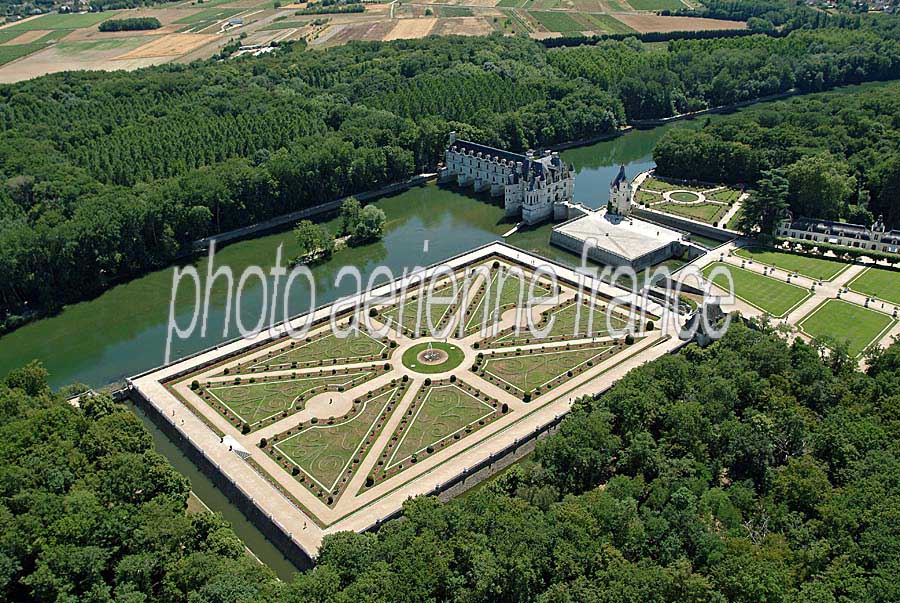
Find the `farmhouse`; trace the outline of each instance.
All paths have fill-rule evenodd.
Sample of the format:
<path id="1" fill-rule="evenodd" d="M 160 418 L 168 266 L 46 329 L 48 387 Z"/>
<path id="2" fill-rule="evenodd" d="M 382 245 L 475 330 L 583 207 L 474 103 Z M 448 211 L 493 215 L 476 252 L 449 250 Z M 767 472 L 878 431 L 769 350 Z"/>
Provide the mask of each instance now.
<path id="1" fill-rule="evenodd" d="M 455 132 L 451 132 L 449 146 L 445 152 L 445 167 L 441 170 L 440 177 L 442 181 L 455 181 L 462 186 L 473 186 L 476 192 L 490 191 L 491 196 L 503 196 L 507 216 L 520 216 L 524 223 L 530 225 L 553 219 L 555 210 L 562 216 L 567 216 L 566 203 L 572 203 L 574 192 L 574 167 L 565 163 L 557 153 L 547 150 L 539 157 L 530 151 L 523 155 L 506 151 L 464 140 L 457 140 Z"/>
<path id="2" fill-rule="evenodd" d="M 782 237 L 797 239 L 887 253 L 900 253 L 900 230 L 887 230 L 881 217 L 870 227 L 860 225 L 816 219 L 802 218 L 795 220 L 789 215 L 780 223 L 777 234 Z"/>

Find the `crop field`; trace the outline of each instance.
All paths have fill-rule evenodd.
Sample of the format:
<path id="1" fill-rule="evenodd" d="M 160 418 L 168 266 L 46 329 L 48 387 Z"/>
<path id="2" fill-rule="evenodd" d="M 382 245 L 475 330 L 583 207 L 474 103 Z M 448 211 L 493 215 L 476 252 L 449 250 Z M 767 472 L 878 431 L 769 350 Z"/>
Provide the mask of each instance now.
<path id="1" fill-rule="evenodd" d="M 672 16 L 663 16 L 650 13 L 622 13 L 615 16 L 627 25 L 640 33 L 686 31 L 701 31 L 746 29 L 746 22 L 694 17 Z"/>
<path id="2" fill-rule="evenodd" d="M 94 26 L 106 20 L 116 17 L 117 12 L 100 12 L 96 13 L 70 14 L 49 14 L 22 21 L 4 29 L 3 31 L 16 31 L 21 32 L 35 30 L 71 30 Z"/>
<path id="3" fill-rule="evenodd" d="M 0 45 L 0 65 L 2 65 L 42 49 L 46 46 L 42 44 L 23 44 L 21 45 Z"/>
<path id="4" fill-rule="evenodd" d="M 636 10 L 646 11 L 669 10 L 676 10 L 685 8 L 685 5 L 679 0 L 627 0 L 629 5 Z"/>
<path id="5" fill-rule="evenodd" d="M 730 271 L 733 280 L 735 296 L 764 312 L 776 318 L 783 317 L 812 295 L 807 289 L 737 267 L 719 262 L 714 262 L 703 268 L 702 273 L 707 279 L 716 266 L 724 266 Z M 719 274 L 713 282 L 717 286 L 725 291 L 728 291 L 728 282 L 724 275 Z"/>
<path id="6" fill-rule="evenodd" d="M 832 341 L 846 343 L 850 356 L 859 357 L 867 348 L 881 339 L 896 322 L 892 317 L 881 312 L 863 307 L 843 300 L 829 299 L 799 323 L 802 330 L 812 337 L 827 343 Z"/>
<path id="7" fill-rule="evenodd" d="M 799 274 L 815 280 L 830 281 L 844 271 L 850 265 L 834 259 L 812 257 L 756 247 L 747 247 L 734 250 L 734 255 L 790 272 Z"/>
<path id="8" fill-rule="evenodd" d="M 895 304 L 900 305 L 900 272 L 878 268 L 870 267 L 864 271 L 848 284 L 848 288 L 853 291 Z"/>
<path id="9" fill-rule="evenodd" d="M 210 23 L 222 20 L 227 19 L 243 11 L 243 9 L 235 8 L 207 8 L 195 13 L 191 14 L 175 21 L 176 24 L 194 24 L 206 22 Z"/>
<path id="10" fill-rule="evenodd" d="M 585 13 L 581 15 L 594 25 L 594 31 L 599 33 L 622 34 L 633 33 L 636 31 L 611 15 L 599 13 Z"/>
<path id="11" fill-rule="evenodd" d="M 559 11 L 529 11 L 529 14 L 539 22 L 543 27 L 552 32 L 560 32 L 565 33 L 583 31 L 590 28 L 579 22 L 568 13 Z"/>

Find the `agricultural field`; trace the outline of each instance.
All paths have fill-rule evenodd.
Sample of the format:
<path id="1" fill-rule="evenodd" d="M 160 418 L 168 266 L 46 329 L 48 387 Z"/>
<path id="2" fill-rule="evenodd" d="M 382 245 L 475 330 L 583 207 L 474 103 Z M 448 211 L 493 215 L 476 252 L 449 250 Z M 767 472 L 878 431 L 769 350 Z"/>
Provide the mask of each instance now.
<path id="1" fill-rule="evenodd" d="M 846 269 L 849 265 L 836 259 L 812 257 L 756 247 L 746 247 L 734 250 L 734 255 L 783 270 L 802 275 L 815 280 L 829 281 L 833 279 Z"/>
<path id="2" fill-rule="evenodd" d="M 629 5 L 636 10 L 643 11 L 674 10 L 682 9 L 687 7 L 679 0 L 627 0 Z"/>
<path id="3" fill-rule="evenodd" d="M 880 268 L 870 267 L 864 271 L 847 285 L 850 290 L 900 306 L 900 272 Z"/>
<path id="4" fill-rule="evenodd" d="M 72 30 L 95 26 L 104 21 L 117 17 L 118 13 L 114 11 L 106 12 L 74 14 L 48 14 L 33 18 L 27 19 L 4 28 L 3 31 L 16 31 L 20 32 L 36 30 Z"/>
<path id="5" fill-rule="evenodd" d="M 693 17 L 671 16 L 663 16 L 650 13 L 616 13 L 615 17 L 634 30 L 641 33 L 659 32 L 663 33 L 681 31 L 716 31 L 746 28 L 746 22 Z"/>
<path id="6" fill-rule="evenodd" d="M 717 20 L 659 16 L 636 10 L 623 1 L 603 0 L 451 0 L 447 2 L 397 3 L 367 3 L 364 13 L 311 15 L 300 18 L 295 14 L 305 3 L 275 5 L 274 0 L 209 0 L 200 4 L 188 2 L 93 13 L 43 15 L 0 27 L 0 45 L 16 47 L 0 50 L 0 83 L 18 81 L 65 70 L 130 70 L 157 64 L 210 58 L 238 35 L 249 45 L 264 45 L 279 41 L 304 40 L 312 46 L 326 48 L 354 41 L 385 41 L 451 35 L 482 36 L 497 32 L 507 35 L 525 35 L 538 39 L 567 35 L 624 34 L 632 32 L 719 29 Z M 98 25 L 106 19 L 146 17 L 157 18 L 163 26 L 157 30 L 98 32 Z M 109 45 L 54 47 L 54 42 L 95 42 L 113 39 L 128 40 L 116 49 Z M 675 0 L 635 0 L 663 4 Z M 244 22 L 230 25 L 231 18 L 239 18 Z M 741 27 L 741 23 L 729 22 L 728 28 Z"/>
<path id="7" fill-rule="evenodd" d="M 44 46 L 40 44 L 23 44 L 21 45 L 0 45 L 0 65 L 5 64 L 44 48 Z"/>
<path id="8" fill-rule="evenodd" d="M 529 14 L 534 18 L 545 28 L 549 31 L 567 33 L 583 31 L 588 29 L 585 25 L 574 18 L 569 13 L 558 11 L 529 11 Z"/>
<path id="9" fill-rule="evenodd" d="M 740 299 L 775 318 L 782 318 L 812 295 L 809 291 L 802 287 L 762 275 L 731 265 L 719 262 L 714 262 L 703 268 L 702 273 L 704 277 L 708 278 L 715 267 L 720 266 L 727 268 L 730 272 L 733 280 L 735 296 Z M 728 280 L 720 273 L 713 282 L 718 287 L 724 291 L 728 291 Z"/>
<path id="10" fill-rule="evenodd" d="M 798 326 L 809 336 L 825 343 L 838 342 L 846 344 L 848 353 L 855 358 L 862 355 L 867 348 L 881 339 L 896 322 L 892 317 L 884 313 L 842 300 L 829 299 L 801 321 Z"/>

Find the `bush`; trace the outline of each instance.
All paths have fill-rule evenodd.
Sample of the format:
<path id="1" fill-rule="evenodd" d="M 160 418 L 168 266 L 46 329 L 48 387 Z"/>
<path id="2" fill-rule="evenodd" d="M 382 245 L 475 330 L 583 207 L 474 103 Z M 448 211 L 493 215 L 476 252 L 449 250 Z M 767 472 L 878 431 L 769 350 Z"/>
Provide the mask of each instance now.
<path id="1" fill-rule="evenodd" d="M 259 443 L 259 447 L 261 448 L 265 448 L 267 445 L 267 438 L 264 437 L 260 439 Z"/>
<path id="2" fill-rule="evenodd" d="M 633 335 L 629 333 L 625 338 L 625 344 L 627 345 L 631 345 L 633 344 L 635 340 Z"/>
<path id="3" fill-rule="evenodd" d="M 199 389 L 200 385 L 198 380 L 193 380 L 190 387 L 191 387 L 192 390 L 196 390 Z"/>
<path id="4" fill-rule="evenodd" d="M 248 423 L 244 422 L 241 428 L 242 434 L 248 434 L 250 431 L 250 427 Z"/>
<path id="5" fill-rule="evenodd" d="M 430 378 L 426 378 L 424 381 L 424 385 L 426 386 L 430 386 L 432 382 Z"/>
<path id="6" fill-rule="evenodd" d="M 651 331 L 654 330 L 655 326 L 653 321 L 648 321 L 646 325 L 646 329 L 647 331 Z"/>

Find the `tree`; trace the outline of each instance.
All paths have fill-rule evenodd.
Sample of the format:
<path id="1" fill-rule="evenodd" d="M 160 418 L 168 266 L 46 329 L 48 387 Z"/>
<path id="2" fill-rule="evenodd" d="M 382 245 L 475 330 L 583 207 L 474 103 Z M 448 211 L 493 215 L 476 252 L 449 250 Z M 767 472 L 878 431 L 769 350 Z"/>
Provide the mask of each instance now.
<path id="1" fill-rule="evenodd" d="M 383 235 L 386 218 L 384 211 L 374 205 L 367 205 L 360 213 L 358 222 L 352 236 L 352 240 L 354 244 L 361 244 L 379 240 Z"/>
<path id="2" fill-rule="evenodd" d="M 341 226 L 341 236 L 354 235 L 359 222 L 362 209 L 359 201 L 355 197 L 351 197 L 343 202 L 340 212 Z"/>
<path id="3" fill-rule="evenodd" d="M 804 158 L 784 168 L 784 175 L 789 184 L 788 201 L 795 216 L 808 216 L 829 219 L 838 219 L 843 212 L 844 203 L 855 189 L 855 181 L 847 173 L 847 166 L 828 153 Z"/>
<path id="4" fill-rule="evenodd" d="M 335 242 L 334 237 L 326 227 L 315 224 L 308 220 L 303 220 L 297 224 L 294 231 L 299 250 L 299 259 L 303 261 L 319 257 L 327 259 L 332 255 L 335 248 Z"/>
<path id="5" fill-rule="evenodd" d="M 743 204 L 743 212 L 739 226 L 743 233 L 751 235 L 757 227 L 760 233 L 767 235 L 774 234 L 777 222 L 784 214 L 789 205 L 787 201 L 789 184 L 786 178 L 777 171 L 768 171 L 763 173 L 763 177 L 758 184 L 758 190 L 750 194 Z"/>

